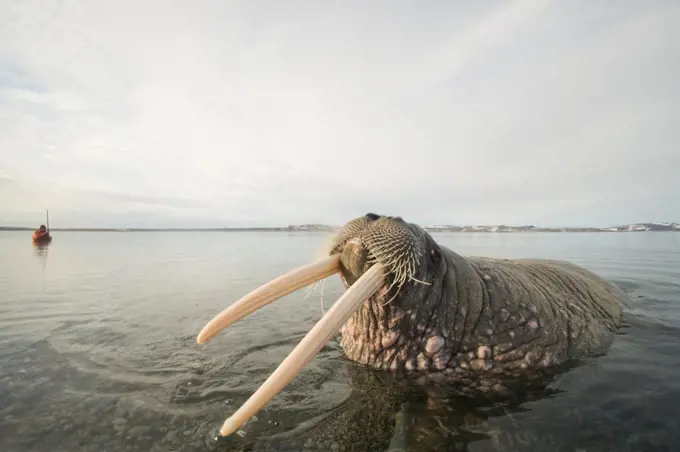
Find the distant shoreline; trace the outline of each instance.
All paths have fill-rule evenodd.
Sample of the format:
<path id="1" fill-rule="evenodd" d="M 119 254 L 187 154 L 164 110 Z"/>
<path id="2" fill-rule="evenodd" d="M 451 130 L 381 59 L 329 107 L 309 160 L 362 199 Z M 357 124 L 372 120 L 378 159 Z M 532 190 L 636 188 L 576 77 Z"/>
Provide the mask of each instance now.
<path id="1" fill-rule="evenodd" d="M 589 227 L 562 227 L 548 228 L 529 226 L 467 226 L 445 225 L 426 226 L 423 228 L 429 232 L 458 232 L 467 233 L 471 232 L 488 233 L 534 232 L 549 233 L 567 232 L 571 233 L 582 232 L 680 232 L 680 223 L 636 223 L 632 224 L 605 228 Z M 215 228 L 51 228 L 51 231 L 78 232 L 331 232 L 340 228 L 335 226 L 312 224 L 310 225 L 294 225 L 278 227 L 237 227 Z M 0 231 L 32 231 L 36 228 L 26 227 L 14 227 L 0 226 Z"/>
<path id="2" fill-rule="evenodd" d="M 275 227 L 264 227 L 260 228 L 255 227 L 251 228 L 50 228 L 51 231 L 58 232 L 249 232 L 310 232 L 325 231 L 322 229 L 291 229 L 284 227 L 277 228 Z M 33 231 L 38 228 L 14 227 L 0 227 L 0 231 Z M 335 229 L 329 229 L 328 233 Z"/>

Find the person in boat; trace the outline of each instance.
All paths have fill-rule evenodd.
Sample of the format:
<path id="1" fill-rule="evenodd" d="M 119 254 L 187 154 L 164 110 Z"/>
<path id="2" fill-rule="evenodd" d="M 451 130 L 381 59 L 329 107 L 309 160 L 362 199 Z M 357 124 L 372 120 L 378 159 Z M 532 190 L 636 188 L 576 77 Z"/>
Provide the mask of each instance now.
<path id="1" fill-rule="evenodd" d="M 35 230 L 33 235 L 34 239 L 42 238 L 44 236 L 49 235 L 49 231 L 47 229 L 45 225 L 40 225 L 40 227 L 36 230 Z"/>

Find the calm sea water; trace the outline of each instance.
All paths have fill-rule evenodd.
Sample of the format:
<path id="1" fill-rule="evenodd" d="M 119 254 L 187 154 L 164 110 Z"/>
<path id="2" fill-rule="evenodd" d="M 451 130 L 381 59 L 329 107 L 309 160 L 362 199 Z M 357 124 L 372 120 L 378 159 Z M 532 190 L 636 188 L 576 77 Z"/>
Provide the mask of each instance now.
<path id="1" fill-rule="evenodd" d="M 250 290 L 287 270 L 311 261 L 327 236 L 321 233 L 112 233 L 58 232 L 48 249 L 34 248 L 26 232 L 0 232 L 0 451 L 75 451 L 338 450 L 386 450 L 390 444 L 410 450 L 677 451 L 680 435 L 680 233 L 601 233 L 435 234 L 436 240 L 462 254 L 508 257 L 548 257 L 572 260 L 617 282 L 629 293 L 633 303 L 610 353 L 563 374 L 545 388 L 530 391 L 506 402 L 470 401 L 436 388 L 402 388 L 388 377 L 349 364 L 335 341 L 328 344 L 301 375 L 234 437 L 215 440 L 216 428 L 258 387 L 322 315 L 322 303 L 327 310 L 343 291 L 337 275 L 315 289 L 301 290 L 235 324 L 205 346 L 195 344 L 196 334 L 210 318 Z"/>

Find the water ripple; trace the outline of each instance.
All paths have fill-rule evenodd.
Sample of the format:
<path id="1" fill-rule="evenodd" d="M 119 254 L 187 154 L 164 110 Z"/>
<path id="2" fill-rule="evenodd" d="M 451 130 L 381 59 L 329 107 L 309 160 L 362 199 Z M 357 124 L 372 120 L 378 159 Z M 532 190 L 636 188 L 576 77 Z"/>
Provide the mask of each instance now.
<path id="1" fill-rule="evenodd" d="M 22 234 L 2 233 L 4 258 L 0 263 L 0 430 L 2 450 L 71 451 L 340 450 L 385 450 L 394 432 L 394 420 L 405 400 L 411 417 L 409 444 L 423 450 L 672 450 L 678 425 L 675 408 L 680 401 L 680 382 L 675 374 L 680 366 L 680 242 L 671 234 L 540 234 L 496 235 L 436 234 L 437 240 L 463 254 L 509 257 L 548 257 L 575 261 L 621 284 L 633 301 L 610 353 L 564 374 L 548 388 L 522 395 L 513 403 L 471 401 L 431 388 L 403 389 L 386 375 L 365 371 L 345 359 L 337 343 L 331 341 L 290 385 L 235 436 L 215 441 L 216 429 L 268 376 L 321 316 L 319 286 L 309 298 L 307 290 L 292 294 L 227 329 L 207 345 L 197 346 L 194 336 L 212 316 L 261 283 L 312 259 L 325 238 L 324 234 L 190 233 L 60 233 L 45 254 L 28 247 Z M 330 278 L 324 288 L 326 310 L 343 290 L 339 280 Z"/>

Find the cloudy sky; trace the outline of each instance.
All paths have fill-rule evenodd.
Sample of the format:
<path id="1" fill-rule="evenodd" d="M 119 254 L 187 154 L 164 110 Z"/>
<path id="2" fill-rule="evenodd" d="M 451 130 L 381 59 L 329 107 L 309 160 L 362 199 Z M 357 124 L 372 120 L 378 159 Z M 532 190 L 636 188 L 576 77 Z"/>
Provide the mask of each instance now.
<path id="1" fill-rule="evenodd" d="M 407 2 L 141 1 L 0 0 L 0 224 L 36 226 L 49 208 L 53 226 L 173 226 L 274 225 L 315 222 L 339 224 L 367 212 L 396 215 L 418 223 L 576 225 L 606 225 L 645 221 L 680 221 L 680 26 L 679 1 L 630 0 L 614 2 L 568 1 Z"/>

